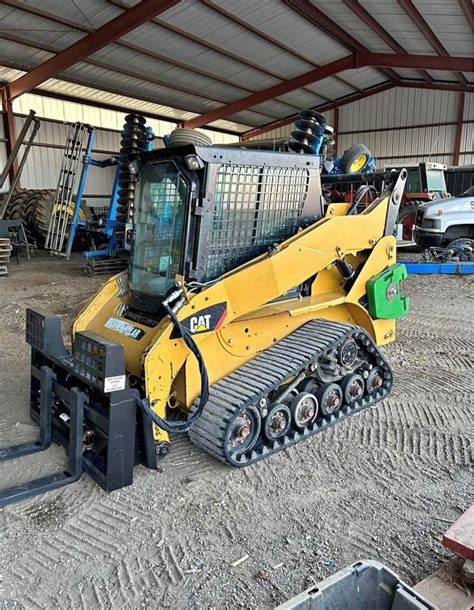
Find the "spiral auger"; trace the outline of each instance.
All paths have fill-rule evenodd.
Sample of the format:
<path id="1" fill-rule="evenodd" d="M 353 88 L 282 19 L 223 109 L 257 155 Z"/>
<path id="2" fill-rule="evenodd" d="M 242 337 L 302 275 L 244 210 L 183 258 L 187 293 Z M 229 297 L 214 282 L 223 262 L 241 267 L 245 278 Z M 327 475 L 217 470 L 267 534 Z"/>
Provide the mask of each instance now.
<path id="1" fill-rule="evenodd" d="M 325 116 L 317 111 L 308 110 L 300 112 L 294 126 L 296 128 L 292 131 L 288 149 L 296 153 L 303 154 L 318 154 L 325 155 L 330 152 L 330 148 L 334 143 L 334 129 L 327 124 L 327 120 Z"/>
<path id="2" fill-rule="evenodd" d="M 137 178 L 129 169 L 129 164 L 138 158 L 139 154 L 147 149 L 147 131 L 145 127 L 145 118 L 137 114 L 130 114 L 125 117 L 125 122 L 122 134 L 119 167 L 120 174 L 119 179 L 119 188 L 118 195 L 116 235 L 123 238 L 125 231 L 125 223 L 133 220 L 134 197 Z"/>

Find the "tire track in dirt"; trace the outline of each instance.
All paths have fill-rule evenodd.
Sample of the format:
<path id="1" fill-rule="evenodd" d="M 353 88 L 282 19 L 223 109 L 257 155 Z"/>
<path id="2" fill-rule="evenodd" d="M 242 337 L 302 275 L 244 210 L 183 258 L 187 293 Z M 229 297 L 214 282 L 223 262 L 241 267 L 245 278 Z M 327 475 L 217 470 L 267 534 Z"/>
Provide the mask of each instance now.
<path id="1" fill-rule="evenodd" d="M 173 436 L 172 452 L 156 472 L 137 467 L 133 487 L 107 495 L 85 475 L 79 483 L 3 510 L 0 516 L 3 537 L 0 564 L 8 597 L 6 604 L 35 608 L 237 607 L 244 599 L 250 607 L 270 608 L 328 574 L 324 561 L 333 558 L 337 569 L 369 555 L 386 563 L 411 583 L 419 580 L 436 567 L 444 553 L 439 542 L 444 524 L 436 521 L 434 515 L 455 518 L 471 492 L 470 468 L 472 457 L 469 424 L 473 419 L 471 400 L 473 331 L 460 308 L 434 303 L 432 284 L 437 279 L 413 281 L 413 315 L 399 324 L 396 343 L 383 349 L 394 368 L 395 386 L 388 400 L 272 457 L 243 470 L 227 468 L 199 450 L 185 437 Z M 29 347 L 15 345 L 1 360 L 0 394 L 4 398 L 5 424 L 0 425 L 0 442 L 6 445 L 37 437 L 28 421 Z M 38 455 L 36 464 L 12 462 L 6 476 L 12 482 L 50 468 L 63 449 L 53 448 L 53 453 Z M 64 282 L 52 309 L 65 311 L 84 290 L 84 283 L 64 273 L 51 281 Z M 17 327 L 24 327 L 24 320 L 6 308 L 1 314 L 15 326 L 4 330 L 3 341 L 9 346 Z M 460 281 L 441 282 L 438 300 L 458 298 Z M 260 569 L 269 570 L 281 590 L 254 577 Z M 251 559 L 234 570 L 229 562 L 249 553 Z M 286 567 L 274 573 L 270 567 L 282 561 Z M 19 292 L 14 300 L 23 303 L 25 295 Z M 45 292 L 52 290 L 45 274 Z M 26 302 L 38 300 L 31 293 Z"/>
<path id="2" fill-rule="evenodd" d="M 389 449 L 423 461 L 467 466 L 472 462 L 471 445 L 471 439 L 467 436 L 437 429 L 423 428 L 416 426 L 406 428 L 399 426 L 388 427 L 379 425 L 375 422 L 370 422 L 370 425 L 346 426 L 341 421 L 339 432 L 332 432 L 329 428 L 323 442 L 332 445 L 339 455 L 344 454 L 346 446 L 367 447 L 378 450 Z"/>
<path id="3" fill-rule="evenodd" d="M 460 352 L 464 352 L 468 353 L 472 351 L 472 340 L 466 336 L 465 330 L 461 335 L 457 336 L 453 333 L 442 334 L 423 330 L 417 328 L 415 329 L 403 328 L 398 331 L 398 341 L 403 341 L 404 345 L 413 342 L 417 347 L 418 352 L 424 350 L 429 354 L 433 348 L 439 349 L 441 347 L 445 350 L 453 353 Z M 396 345 L 393 347 L 396 349 Z"/>
<path id="4" fill-rule="evenodd" d="M 163 463 L 163 467 L 169 472 L 173 472 L 180 478 L 187 476 L 198 478 L 207 477 L 212 477 L 214 473 L 218 468 L 218 464 L 214 458 L 198 448 L 190 442 L 187 435 L 173 435 L 171 452 L 167 458 Z"/>
<path id="5" fill-rule="evenodd" d="M 394 385 L 394 392 L 408 394 L 418 399 L 420 395 L 431 394 L 435 392 L 439 394 L 439 401 L 443 400 L 444 394 L 447 401 L 452 395 L 462 395 L 469 391 L 472 386 L 472 374 L 465 372 L 446 370 L 441 372 L 438 370 L 427 370 L 421 367 L 417 370 L 415 366 L 409 371 L 403 369 L 396 371 L 396 381 Z"/>
<path id="6" fill-rule="evenodd" d="M 404 426 L 423 425 L 439 428 L 459 428 L 466 429 L 466 423 L 474 419 L 474 408 L 469 394 L 457 397 L 448 403 L 439 399 L 439 395 L 424 396 L 422 400 L 415 400 L 402 396 L 391 396 L 370 410 L 370 420 L 377 422 L 381 426 L 386 425 L 396 421 Z"/>
<path id="7" fill-rule="evenodd" d="M 456 333 L 461 334 L 470 333 L 474 334 L 474 324 L 463 319 L 461 317 L 458 319 L 444 316 L 426 314 L 417 312 L 415 317 L 413 316 L 409 316 L 401 321 L 399 332 L 404 332 L 405 328 L 413 326 L 417 329 L 421 326 L 430 329 L 438 334 L 445 332 L 449 334 Z"/>

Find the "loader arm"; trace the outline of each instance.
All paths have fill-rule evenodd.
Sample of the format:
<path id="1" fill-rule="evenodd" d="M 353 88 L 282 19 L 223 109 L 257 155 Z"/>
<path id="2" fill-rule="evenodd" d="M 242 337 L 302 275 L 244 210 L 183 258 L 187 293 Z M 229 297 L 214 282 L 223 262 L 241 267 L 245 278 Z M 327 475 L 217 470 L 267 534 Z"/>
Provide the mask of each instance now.
<path id="1" fill-rule="evenodd" d="M 400 176 L 392 192 L 386 192 L 361 214 L 326 217 L 277 246 L 274 251 L 236 269 L 197 294 L 187 293 L 187 302 L 178 310 L 177 317 L 186 328 L 190 329 L 206 363 L 211 385 L 314 317 L 316 311 L 321 317 L 363 325 L 379 345 L 394 340 L 395 320 L 385 319 L 373 320 L 360 300 L 365 295 L 367 280 L 395 262 L 395 239 L 392 235 L 406 176 Z M 189 410 L 199 391 L 200 383 L 196 365 L 183 341 L 175 335 L 173 323 L 161 325 L 150 348 L 142 355 L 146 392 L 152 408 L 160 417 L 164 417 L 170 395 L 177 396 Z M 316 275 L 310 294 L 303 297 L 276 300 Z M 354 282 L 347 282 L 334 262 L 353 260 L 357 276 Z M 154 426 L 155 441 L 168 441 L 167 433 Z"/>

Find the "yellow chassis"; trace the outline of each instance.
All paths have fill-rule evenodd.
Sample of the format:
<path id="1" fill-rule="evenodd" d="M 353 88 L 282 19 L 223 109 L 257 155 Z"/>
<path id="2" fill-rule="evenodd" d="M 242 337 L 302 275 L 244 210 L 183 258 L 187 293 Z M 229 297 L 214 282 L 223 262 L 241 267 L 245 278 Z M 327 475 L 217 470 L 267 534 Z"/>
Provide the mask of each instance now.
<path id="1" fill-rule="evenodd" d="M 195 334 L 194 338 L 204 357 L 211 385 L 308 321 L 318 317 L 357 324 L 366 329 L 379 346 L 395 339 L 395 320 L 372 319 L 358 300 L 366 294 L 366 281 L 396 261 L 396 239 L 392 236 L 383 236 L 391 199 L 389 194 L 384 194 L 361 214 L 345 216 L 349 204 L 330 204 L 324 218 L 279 245 L 271 255 L 263 255 L 229 273 L 197 294 L 185 292 L 186 301 L 176 316 L 181 321 L 217 303 L 228 303 L 224 324 L 220 329 Z M 153 410 L 165 419 L 167 404 L 188 410 L 200 391 L 200 376 L 195 359 L 181 339 L 171 339 L 173 325 L 167 316 L 153 328 L 135 323 L 145 333 L 139 340 L 127 337 L 103 326 L 110 317 L 121 318 L 122 301 L 127 301 L 128 295 L 120 297 L 119 275 L 109 280 L 80 314 L 73 326 L 73 332 L 90 330 L 124 345 L 125 361 L 131 384 L 142 383 Z M 344 288 L 344 280 L 333 262 L 343 257 L 360 271 L 348 293 Z M 316 274 L 310 296 L 274 301 Z M 169 441 L 168 433 L 154 425 L 154 441 Z"/>

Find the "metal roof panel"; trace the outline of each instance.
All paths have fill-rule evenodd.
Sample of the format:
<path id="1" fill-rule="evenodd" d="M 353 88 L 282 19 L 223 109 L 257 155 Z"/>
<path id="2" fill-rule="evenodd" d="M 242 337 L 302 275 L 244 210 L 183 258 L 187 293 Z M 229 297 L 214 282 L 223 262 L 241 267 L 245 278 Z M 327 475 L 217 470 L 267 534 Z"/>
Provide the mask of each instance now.
<path id="1" fill-rule="evenodd" d="M 219 5 L 276 39 L 300 53 L 307 56 L 308 60 L 322 66 L 347 54 L 347 50 L 323 31 L 318 29 L 312 24 L 297 13 L 282 3 L 276 3 L 272 0 L 261 0 L 257 2 L 237 2 L 233 0 L 219 0 Z"/>
<path id="2" fill-rule="evenodd" d="M 207 41 L 220 46 L 233 53 L 237 54 L 247 60 L 253 62 L 257 59 L 259 65 L 281 77 L 290 78 L 310 69 L 311 65 L 243 27 L 205 5 L 194 0 L 187 0 L 186 4 L 181 4 L 175 7 L 173 11 L 169 11 L 162 16 L 161 21 L 176 25 Z"/>

